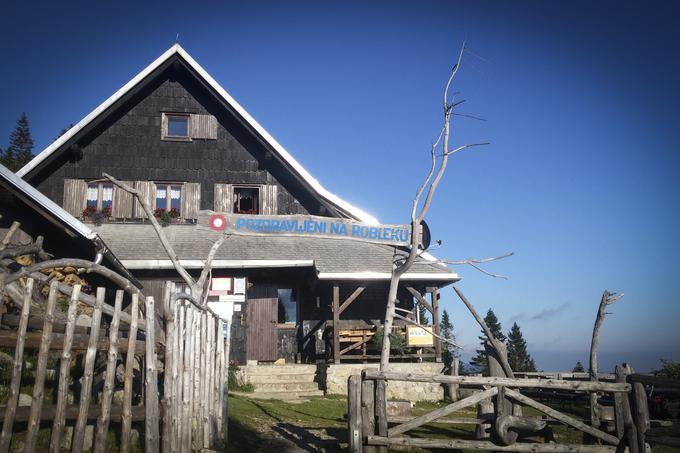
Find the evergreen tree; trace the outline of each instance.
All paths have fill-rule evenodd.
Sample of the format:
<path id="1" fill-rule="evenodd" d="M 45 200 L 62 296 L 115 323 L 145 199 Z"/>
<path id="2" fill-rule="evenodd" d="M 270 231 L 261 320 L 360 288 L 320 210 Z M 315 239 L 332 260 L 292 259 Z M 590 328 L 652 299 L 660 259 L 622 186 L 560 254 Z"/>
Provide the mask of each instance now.
<path id="1" fill-rule="evenodd" d="M 33 140 L 32 140 L 27 115 L 23 112 L 18 121 L 15 130 L 11 133 L 8 146 L 0 156 L 0 162 L 12 171 L 16 171 L 22 167 L 32 159 Z"/>
<path id="2" fill-rule="evenodd" d="M 479 372 L 486 376 L 489 374 L 488 369 L 487 356 L 483 347 L 484 343 L 487 339 L 483 330 L 482 335 L 478 337 L 483 348 L 477 350 L 477 355 L 469 362 L 471 367 L 470 373 Z M 507 337 L 503 334 L 501 325 L 492 309 L 489 309 L 484 319 L 484 320 L 494 337 L 500 341 L 505 342 Z"/>
<path id="3" fill-rule="evenodd" d="M 572 371 L 572 372 L 576 373 L 577 372 L 585 372 L 585 369 L 581 361 L 577 361 L 577 362 Z"/>
<path id="4" fill-rule="evenodd" d="M 513 371 L 526 372 L 535 372 L 536 368 L 535 363 L 528 352 L 526 342 L 523 338 L 520 328 L 515 321 L 508 335 L 508 361 Z"/>
<path id="5" fill-rule="evenodd" d="M 429 322 L 428 313 L 429 313 L 427 309 L 421 304 L 418 304 L 418 307 L 420 322 L 421 325 L 427 325 Z"/>
<path id="6" fill-rule="evenodd" d="M 455 342 L 455 335 L 453 331 L 453 327 L 447 311 L 443 310 L 440 326 L 440 333 L 443 338 Z M 459 357 L 459 354 L 454 346 L 449 343 L 444 343 L 444 348 L 442 356 L 445 366 L 450 367 L 454 359 Z M 462 374 L 462 372 L 459 368 L 459 373 Z"/>

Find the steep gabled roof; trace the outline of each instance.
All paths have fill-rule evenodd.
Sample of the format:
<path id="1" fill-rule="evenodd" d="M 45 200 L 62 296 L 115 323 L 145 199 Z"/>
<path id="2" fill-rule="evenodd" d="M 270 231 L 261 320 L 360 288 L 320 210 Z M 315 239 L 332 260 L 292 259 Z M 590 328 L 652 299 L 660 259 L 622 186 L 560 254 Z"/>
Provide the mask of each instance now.
<path id="1" fill-rule="evenodd" d="M 349 217 L 366 223 L 377 224 L 378 220 L 369 214 L 349 203 L 327 190 L 277 141 L 214 79 L 179 45 L 175 44 L 79 122 L 37 155 L 16 174 L 22 177 L 26 177 L 36 170 L 51 157 L 56 156 L 67 149 L 72 138 L 96 120 L 105 115 L 115 104 L 137 88 L 158 69 L 167 64 L 174 58 L 180 57 L 199 78 L 213 90 L 216 95 L 269 146 L 272 152 L 312 190 L 315 194 Z"/>

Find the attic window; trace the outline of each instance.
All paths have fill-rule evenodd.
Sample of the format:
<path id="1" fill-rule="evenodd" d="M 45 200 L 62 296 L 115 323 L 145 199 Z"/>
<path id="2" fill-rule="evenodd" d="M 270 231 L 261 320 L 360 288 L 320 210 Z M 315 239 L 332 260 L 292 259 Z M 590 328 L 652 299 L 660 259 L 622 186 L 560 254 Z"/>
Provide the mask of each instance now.
<path id="1" fill-rule="evenodd" d="M 162 129 L 162 136 L 166 139 L 190 139 L 190 124 L 189 126 L 190 119 L 189 115 L 163 113 Z"/>
<path id="2" fill-rule="evenodd" d="M 259 214 L 259 188 L 251 187 L 234 187 L 234 205 L 233 212 L 239 214 Z"/>

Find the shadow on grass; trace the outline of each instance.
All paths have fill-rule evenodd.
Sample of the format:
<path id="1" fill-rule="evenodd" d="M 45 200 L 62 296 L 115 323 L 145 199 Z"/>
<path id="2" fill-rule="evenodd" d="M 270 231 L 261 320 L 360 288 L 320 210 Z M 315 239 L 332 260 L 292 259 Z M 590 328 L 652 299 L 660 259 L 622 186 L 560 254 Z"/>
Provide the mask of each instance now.
<path id="1" fill-rule="evenodd" d="M 298 447 L 290 442 L 283 439 L 278 439 L 269 435 L 257 431 L 248 426 L 230 418 L 228 426 L 228 447 L 227 451 L 231 453 L 240 453 L 259 452 L 278 453 L 299 451 Z"/>
<path id="2" fill-rule="evenodd" d="M 339 428 L 326 428 L 322 429 L 302 427 L 286 423 L 279 423 L 271 427 L 273 430 L 283 437 L 296 445 L 299 450 L 310 452 L 341 452 L 346 450 L 341 444 L 347 444 L 347 430 Z"/>

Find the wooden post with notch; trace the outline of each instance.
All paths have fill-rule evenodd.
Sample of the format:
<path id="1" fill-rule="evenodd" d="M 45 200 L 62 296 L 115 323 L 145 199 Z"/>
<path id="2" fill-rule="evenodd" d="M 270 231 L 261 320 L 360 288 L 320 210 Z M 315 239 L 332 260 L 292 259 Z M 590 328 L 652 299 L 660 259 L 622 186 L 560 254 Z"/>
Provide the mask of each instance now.
<path id="1" fill-rule="evenodd" d="M 337 283 L 333 285 L 332 303 L 333 319 L 333 355 L 334 363 L 339 365 L 340 361 L 340 344 L 339 340 L 340 328 L 339 323 L 340 314 L 339 307 L 340 291 Z"/>

